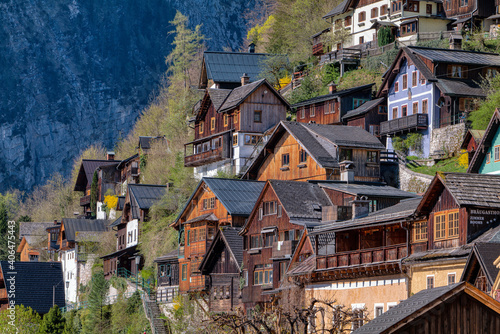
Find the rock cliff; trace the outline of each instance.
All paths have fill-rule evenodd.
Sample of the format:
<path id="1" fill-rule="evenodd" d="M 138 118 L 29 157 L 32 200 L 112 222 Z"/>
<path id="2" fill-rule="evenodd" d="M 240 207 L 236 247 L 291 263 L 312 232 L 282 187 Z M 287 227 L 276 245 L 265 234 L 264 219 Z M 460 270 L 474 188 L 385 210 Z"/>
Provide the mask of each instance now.
<path id="1" fill-rule="evenodd" d="M 164 60 L 168 54 L 173 36 L 167 33 L 174 28 L 169 24 L 177 10 L 188 16 L 192 25 L 203 23 L 202 32 L 209 38 L 207 42 L 209 49 L 216 50 L 225 47 L 236 49 L 243 39 L 246 26 L 242 13 L 253 6 L 253 0 L 81 0 L 9 0 L 0 2 L 0 191 L 15 188 L 29 191 L 35 185 L 44 183 L 55 171 L 68 176 L 74 158 L 91 143 L 102 143 L 111 149 L 119 137 L 124 136 L 130 131 L 136 118 L 147 103 L 166 68 Z"/>

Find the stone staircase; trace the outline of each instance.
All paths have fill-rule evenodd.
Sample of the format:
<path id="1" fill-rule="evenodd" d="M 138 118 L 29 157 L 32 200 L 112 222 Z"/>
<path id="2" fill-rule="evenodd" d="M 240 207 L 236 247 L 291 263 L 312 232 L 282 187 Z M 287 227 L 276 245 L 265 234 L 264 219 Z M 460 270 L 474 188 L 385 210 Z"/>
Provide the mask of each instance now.
<path id="1" fill-rule="evenodd" d="M 167 332 L 167 328 L 164 319 L 161 319 L 162 313 L 158 305 L 155 300 L 150 300 L 146 294 L 143 294 L 143 304 L 146 315 L 150 323 L 152 332 L 154 334 L 170 334 L 171 332 L 169 329 Z"/>

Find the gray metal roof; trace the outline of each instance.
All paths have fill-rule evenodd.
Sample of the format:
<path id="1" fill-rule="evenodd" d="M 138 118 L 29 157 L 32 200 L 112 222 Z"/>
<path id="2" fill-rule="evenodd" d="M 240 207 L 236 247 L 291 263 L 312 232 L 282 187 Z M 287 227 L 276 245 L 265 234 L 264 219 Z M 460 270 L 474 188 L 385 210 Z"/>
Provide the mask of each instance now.
<path id="1" fill-rule="evenodd" d="M 368 333 L 372 334 L 381 333 L 392 333 L 388 331 L 392 326 L 396 325 L 417 311 L 429 305 L 433 302 L 437 300 L 458 287 L 465 284 L 464 282 L 431 289 L 423 290 L 403 301 L 396 306 L 386 311 L 386 312 L 372 320 L 365 325 L 352 332 L 352 334 Z"/>
<path id="2" fill-rule="evenodd" d="M 419 55 L 428 59 L 434 62 L 441 62 L 462 64 L 479 65 L 500 66 L 500 54 L 481 52 L 467 51 L 463 50 L 449 49 L 429 48 L 425 47 L 409 46 L 408 48 Z"/>
<path id="3" fill-rule="evenodd" d="M 41 236 L 39 235 L 47 236 L 47 232 L 46 229 L 50 227 L 55 227 L 59 226 L 53 223 L 55 222 L 20 222 L 19 225 L 19 239 L 22 239 L 23 236 L 34 236 L 32 235 Z"/>
<path id="4" fill-rule="evenodd" d="M 383 185 L 377 184 L 378 185 L 362 184 L 351 183 L 341 182 L 319 182 L 318 184 L 322 187 L 335 190 L 354 195 L 361 195 L 377 197 L 401 198 L 405 198 L 420 197 L 413 193 L 407 192 L 387 185 Z"/>
<path id="5" fill-rule="evenodd" d="M 436 84 L 439 88 L 445 95 L 454 96 L 482 97 L 486 97 L 487 93 L 476 81 L 467 79 L 449 79 L 439 78 Z"/>
<path id="6" fill-rule="evenodd" d="M 150 207 L 161 199 L 165 195 L 167 188 L 166 186 L 158 185 L 133 184 L 132 184 L 128 184 L 128 190 L 135 200 L 139 209 L 144 210 L 150 209 Z"/>
<path id="7" fill-rule="evenodd" d="M 205 182 L 210 189 L 231 215 L 244 216 L 248 216 L 251 212 L 266 182 L 258 181 L 254 181 L 235 179 L 213 178 L 203 178 L 200 182 Z"/>
<path id="8" fill-rule="evenodd" d="M 5 287 L 9 290 L 11 282 L 16 286 L 12 287 L 15 292 L 14 296 L 8 300 L 18 305 L 23 305 L 31 308 L 38 313 L 42 315 L 48 313 L 53 303 L 60 307 L 65 307 L 65 286 L 61 262 L 14 262 L 15 271 L 9 269 L 9 262 L 1 260 L 0 265 L 2 270 Z M 9 277 L 14 277 L 13 281 L 8 281 Z"/>
<path id="9" fill-rule="evenodd" d="M 71 242 L 76 241 L 76 232 L 105 232 L 111 221 L 105 220 L 84 219 L 70 218 L 63 218 L 62 223 L 64 226 L 65 235 L 67 240 Z"/>
<path id="10" fill-rule="evenodd" d="M 331 100 L 336 98 L 339 97 L 352 94 L 361 91 L 369 89 L 371 90 L 372 86 L 376 84 L 374 83 L 373 83 L 365 85 L 351 88 L 343 90 L 342 90 L 329 94 L 318 96 L 292 105 L 292 108 L 295 108 L 300 107 Z"/>
<path id="11" fill-rule="evenodd" d="M 331 17 L 337 16 L 337 15 L 345 13 L 350 7 L 350 6 L 353 1 L 354 0 L 344 0 L 334 8 L 324 16 L 322 17 L 325 19 Z"/>
<path id="12" fill-rule="evenodd" d="M 212 80 L 217 83 L 237 83 L 241 82 L 241 78 L 244 72 L 249 76 L 251 82 L 255 81 L 259 79 L 264 67 L 263 62 L 272 55 L 267 54 L 257 53 L 218 52 L 206 51 L 203 56 L 203 60 L 205 64 L 208 80 Z"/>
<path id="13" fill-rule="evenodd" d="M 355 109 L 349 111 L 341 118 L 344 120 L 357 116 L 359 116 L 365 114 L 385 101 L 384 97 L 380 98 L 379 98 L 363 103 L 362 105 Z"/>

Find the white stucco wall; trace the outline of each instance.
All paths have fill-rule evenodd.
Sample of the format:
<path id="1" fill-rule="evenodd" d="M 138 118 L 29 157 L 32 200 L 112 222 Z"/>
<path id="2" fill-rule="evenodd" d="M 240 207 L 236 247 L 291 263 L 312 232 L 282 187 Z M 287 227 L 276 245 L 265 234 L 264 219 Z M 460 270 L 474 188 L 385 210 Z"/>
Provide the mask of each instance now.
<path id="1" fill-rule="evenodd" d="M 99 201 L 98 200 L 96 207 L 97 212 L 96 213 L 96 219 L 106 219 L 106 213 L 103 209 L 102 207 L 104 203 Z"/>
<path id="2" fill-rule="evenodd" d="M 66 301 L 68 303 L 76 303 L 77 301 L 78 278 L 77 277 L 77 258 L 76 249 L 70 249 L 72 250 L 62 251 L 61 250 L 60 255 L 63 268 L 64 281 L 64 285 Z"/>
<path id="3" fill-rule="evenodd" d="M 133 246 L 137 245 L 138 241 L 139 234 L 138 225 L 138 219 L 134 219 L 134 220 L 128 222 L 127 225 L 127 231 L 126 235 L 127 241 L 126 246 L 127 248 Z"/>

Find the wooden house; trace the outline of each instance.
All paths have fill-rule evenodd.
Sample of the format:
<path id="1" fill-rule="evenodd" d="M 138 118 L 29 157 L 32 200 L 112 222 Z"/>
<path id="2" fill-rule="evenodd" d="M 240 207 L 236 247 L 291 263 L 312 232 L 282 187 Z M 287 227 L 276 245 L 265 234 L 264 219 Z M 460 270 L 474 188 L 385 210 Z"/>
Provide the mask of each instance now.
<path id="1" fill-rule="evenodd" d="M 59 243 L 58 245 L 59 236 L 61 229 L 61 221 L 59 221 L 55 220 L 53 224 L 46 228 L 46 232 L 48 236 L 47 239 L 48 244 L 47 245 L 47 249 L 50 260 L 55 261 L 57 260 L 57 252 L 59 249 Z"/>
<path id="2" fill-rule="evenodd" d="M 472 157 L 469 161 L 468 173 L 491 174 L 497 174 L 500 170 L 500 137 L 499 132 L 500 114 L 500 110 L 496 109 L 493 114 L 487 127 Z"/>
<path id="3" fill-rule="evenodd" d="M 141 159 L 139 153 L 121 161 L 116 167 L 120 174 L 120 188 L 117 194 L 122 195 L 126 195 L 127 187 L 128 184 L 135 184 L 140 183 L 140 161 Z"/>
<path id="4" fill-rule="evenodd" d="M 446 285 L 457 282 L 463 271 L 473 243 L 484 242 L 490 242 L 498 238 L 500 229 L 498 217 L 500 213 L 500 199 L 497 195 L 500 184 L 500 176 L 483 174 L 449 173 L 438 173 L 431 183 L 416 211 L 414 220 L 411 227 L 411 253 L 404 262 L 408 268 L 412 283 L 410 292 L 415 293 L 423 289 Z"/>
<path id="5" fill-rule="evenodd" d="M 297 122 L 307 123 L 311 122 L 319 124 L 328 124 L 341 125 L 343 116 L 349 111 L 358 107 L 364 103 L 371 100 L 372 96 L 372 89 L 374 84 L 370 84 L 339 91 L 336 90 L 336 85 L 329 85 L 330 93 L 328 94 L 312 98 L 292 105 L 292 109 L 295 110 Z"/>
<path id="6" fill-rule="evenodd" d="M 40 261 L 47 260 L 47 234 L 46 229 L 49 227 L 54 226 L 54 222 L 19 222 L 19 240 L 20 242 L 17 249 L 17 253 L 20 253 L 20 260 L 24 262 L 27 261 Z M 42 260 L 41 255 L 45 255 Z"/>
<path id="7" fill-rule="evenodd" d="M 497 258 L 500 257 L 500 239 L 494 242 L 484 243 L 475 243 L 469 256 L 460 280 L 461 281 L 467 282 L 474 286 L 481 291 L 489 295 L 493 298 L 497 297 L 493 287 L 496 279 L 499 273 L 499 268 L 494 263 Z"/>
<path id="8" fill-rule="evenodd" d="M 240 227 L 244 225 L 246 219 L 250 214 L 264 186 L 264 182 L 233 179 L 211 178 L 203 178 L 198 185 L 175 221 L 171 226 L 179 231 L 179 260 L 180 274 L 179 291 L 183 293 L 208 290 L 209 284 L 209 278 L 201 273 L 199 269 L 201 263 L 216 234 L 218 228 L 225 226 Z"/>
<path id="9" fill-rule="evenodd" d="M 243 237 L 238 234 L 242 228 L 238 227 L 222 226 L 217 232 L 200 265 L 199 269 L 202 275 L 208 276 L 209 282 L 209 300 L 208 304 L 210 312 L 227 312 L 236 311 L 237 308 L 243 306 L 241 296 L 240 282 L 241 280 L 241 267 L 243 263 Z"/>
<path id="10" fill-rule="evenodd" d="M 247 309 L 270 302 L 272 296 L 276 291 L 285 277 L 287 267 L 300 237 L 304 230 L 321 224 L 322 214 L 327 208 L 333 205 L 321 187 L 313 183 L 292 181 L 268 180 L 257 201 L 244 227 L 240 233 L 243 237 L 244 252 L 243 257 L 243 276 L 245 283 L 242 294 L 245 307 Z"/>
<path id="11" fill-rule="evenodd" d="M 365 325 L 351 333 L 356 334 L 368 333 L 373 334 L 406 333 L 494 333 L 500 332 L 500 303 L 468 283 L 463 282 L 456 284 L 422 291 L 412 296 Z"/>
<path id="12" fill-rule="evenodd" d="M 119 268 L 125 269 L 133 274 L 137 274 L 137 270 L 142 268 L 143 262 L 142 257 L 136 254 L 136 246 L 138 245 L 140 237 L 140 225 L 144 222 L 149 220 L 149 209 L 156 203 L 160 201 L 167 191 L 167 186 L 140 184 L 128 184 L 122 211 L 121 221 L 111 224 L 112 228 L 117 231 L 117 251 L 103 257 L 104 261 L 105 276 L 108 278 Z"/>
<path id="13" fill-rule="evenodd" d="M 156 280 L 157 284 L 156 291 L 156 301 L 160 303 L 172 303 L 174 299 L 178 294 L 179 280 L 179 273 L 178 250 L 175 250 L 165 255 L 160 257 L 159 257 L 154 260 L 157 266 L 157 275 Z"/>
<path id="14" fill-rule="evenodd" d="M 321 300 L 335 300 L 338 304 L 367 313 L 363 317 L 373 319 L 408 297 L 408 279 L 401 266 L 401 261 L 409 255 L 408 232 L 409 222 L 419 203 L 421 198 L 406 199 L 397 204 L 373 213 L 368 214 L 369 201 L 361 198 L 353 201 L 353 211 L 358 211 L 352 219 L 333 222 L 323 221 L 323 225 L 311 231 L 302 239 L 291 260 L 286 276 L 297 285 L 307 285 L 307 298 Z M 360 322 L 353 322 L 352 326 L 353 330 L 359 326 Z M 331 321 L 326 326 L 331 327 Z"/>
<path id="15" fill-rule="evenodd" d="M 38 262 L 40 259 L 40 246 L 44 244 L 47 241 L 45 240 L 46 236 L 24 236 L 19 244 L 16 252 L 20 254 L 20 262 Z"/>
<path id="16" fill-rule="evenodd" d="M 475 110 L 474 99 L 482 99 L 486 97 L 486 92 L 479 85 L 483 77 L 496 73 L 500 68 L 500 55 L 489 53 L 447 49 L 441 49 L 418 47 L 403 47 L 399 52 L 395 60 L 384 76 L 378 95 L 380 97 L 387 96 L 388 120 L 380 123 L 380 135 L 389 137 L 387 141 L 387 149 L 393 149 L 392 138 L 397 137 L 403 138 L 412 133 L 419 133 L 422 137 L 419 148 L 409 153 L 413 155 L 420 155 L 424 157 L 439 157 L 444 154 L 442 145 L 431 145 L 431 139 L 446 132 L 446 127 L 465 122 L 467 115 Z"/>
<path id="17" fill-rule="evenodd" d="M 261 180 L 275 179 L 303 181 L 310 180 L 380 181 L 380 152 L 385 148 L 377 138 L 364 130 L 357 127 L 289 122 L 282 121 L 274 130 L 264 147 L 254 159 L 242 178 Z"/>
<path id="18" fill-rule="evenodd" d="M 481 141 L 485 133 L 485 130 L 482 130 L 468 129 L 462 142 L 461 149 L 467 151 L 468 155 L 468 162 L 472 161 L 474 155 L 478 148 Z"/>
<path id="19" fill-rule="evenodd" d="M 256 144 L 260 142 L 265 132 L 286 118 L 286 112 L 289 108 L 288 102 L 264 79 L 248 83 L 248 77 L 244 75 L 240 86 L 233 89 L 218 89 L 208 88 L 196 111 L 195 116 L 192 120 L 195 136 L 193 141 L 185 144 L 185 158 L 184 163 L 185 167 L 195 167 L 194 173 L 200 177 L 206 176 L 215 176 L 218 171 L 224 169 L 230 173 L 239 174 L 242 168 L 253 153 Z"/>
<path id="20" fill-rule="evenodd" d="M 0 261 L 0 311 L 5 311 L 11 305 L 30 307 L 37 313 L 41 315 L 47 314 L 54 305 L 61 307 L 66 307 L 65 296 L 65 291 L 66 287 L 61 263 L 57 262 L 18 262 Z M 18 328 L 23 332 L 27 328 Z M 19 323 L 15 321 L 16 325 Z"/>
<path id="21" fill-rule="evenodd" d="M 83 196 L 80 199 L 80 205 L 83 209 L 83 216 L 89 216 L 92 214 L 90 206 L 91 198 L 91 187 L 94 174 L 99 167 L 103 166 L 111 166 L 112 173 L 109 178 L 111 179 L 105 178 L 104 183 L 102 178 L 101 178 L 98 186 L 104 190 L 111 183 L 112 187 L 114 187 L 117 181 L 113 167 L 116 167 L 119 163 L 119 161 L 114 160 L 114 153 L 108 151 L 107 160 L 95 160 L 83 159 L 80 166 L 74 189 L 74 191 L 83 192 Z M 100 192 L 100 197 L 104 196 L 105 191 Z M 102 200 L 100 200 L 100 205 L 102 205 Z"/>
<path id="22" fill-rule="evenodd" d="M 496 1 L 492 0 L 452 0 L 443 2 L 444 10 L 447 17 L 454 20 L 451 24 L 452 27 L 457 29 L 466 31 L 469 30 L 475 30 L 479 29 L 482 31 L 489 31 L 489 26 L 486 21 L 492 14 L 497 13 L 496 9 Z"/>
<path id="23" fill-rule="evenodd" d="M 264 69 L 266 60 L 273 55 L 261 53 L 255 53 L 255 45 L 252 43 L 249 47 L 248 52 L 234 52 L 212 51 L 205 51 L 203 56 L 199 84 L 199 89 L 213 88 L 222 89 L 233 89 L 240 86 L 240 79 L 243 73 L 247 73 L 249 82 L 254 82 L 259 80 L 260 76 Z"/>
<path id="24" fill-rule="evenodd" d="M 365 102 L 360 106 L 349 111 L 342 117 L 344 124 L 351 126 L 356 126 L 367 131 L 374 136 L 380 139 L 382 143 L 385 143 L 385 137 L 380 136 L 380 123 L 386 121 L 388 116 L 387 111 L 387 103 L 385 97 L 381 97 L 376 99 Z"/>

